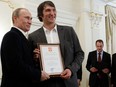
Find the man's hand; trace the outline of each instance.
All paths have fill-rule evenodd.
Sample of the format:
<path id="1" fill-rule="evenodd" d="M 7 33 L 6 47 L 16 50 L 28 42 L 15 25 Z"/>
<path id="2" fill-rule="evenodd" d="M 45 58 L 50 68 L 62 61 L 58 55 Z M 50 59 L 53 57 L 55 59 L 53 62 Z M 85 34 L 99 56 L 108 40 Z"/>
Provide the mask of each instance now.
<path id="1" fill-rule="evenodd" d="M 65 69 L 61 74 L 61 78 L 65 79 L 69 79 L 71 77 L 72 73 L 70 70 L 71 69 Z"/>
<path id="2" fill-rule="evenodd" d="M 33 52 L 34 54 L 34 58 L 36 62 L 40 57 L 40 50 L 36 48 L 35 48 Z"/>
<path id="3" fill-rule="evenodd" d="M 104 68 L 103 70 L 102 68 L 102 72 L 107 74 L 108 72 L 109 74 L 109 69 L 108 68 Z"/>
<path id="4" fill-rule="evenodd" d="M 44 81 L 50 79 L 50 77 L 46 72 L 42 71 L 41 72 L 41 81 Z"/>
<path id="5" fill-rule="evenodd" d="M 77 79 L 78 86 L 80 86 L 81 82 L 81 80 L 79 79 Z"/>
<path id="6" fill-rule="evenodd" d="M 89 71 L 93 72 L 97 72 L 99 70 L 94 67 L 93 67 L 89 69 L 91 70 Z"/>

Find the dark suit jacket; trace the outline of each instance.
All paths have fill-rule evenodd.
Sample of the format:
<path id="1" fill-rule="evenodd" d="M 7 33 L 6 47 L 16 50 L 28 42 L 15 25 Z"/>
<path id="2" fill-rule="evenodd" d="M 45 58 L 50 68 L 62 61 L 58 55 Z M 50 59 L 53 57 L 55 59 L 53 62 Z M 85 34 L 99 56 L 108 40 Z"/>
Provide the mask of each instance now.
<path id="1" fill-rule="evenodd" d="M 41 71 L 41 70 L 36 68 L 34 64 L 32 52 L 31 46 L 30 46 L 28 41 L 22 33 L 17 29 L 13 27 L 12 27 L 10 31 L 4 35 L 1 47 L 1 54 L 2 70 L 3 74 L 2 76 L 2 80 L 1 87 L 35 87 L 35 82 L 33 81 L 40 81 Z"/>
<path id="2" fill-rule="evenodd" d="M 79 70 L 77 72 L 77 79 L 80 79 L 81 82 L 82 78 L 82 65 Z"/>
<path id="3" fill-rule="evenodd" d="M 65 68 L 69 68 L 72 72 L 72 75 L 70 79 L 66 80 L 64 80 L 66 87 L 77 87 L 77 78 L 76 73 L 80 67 L 84 58 L 84 53 L 81 48 L 80 44 L 75 32 L 74 31 L 72 27 L 64 26 L 57 25 L 58 34 L 60 42 L 60 46 L 63 59 Z M 29 42 L 30 40 L 35 47 L 37 43 L 47 43 L 46 37 L 44 32 L 43 28 L 41 28 L 37 30 L 36 31 L 29 35 Z"/>
<path id="4" fill-rule="evenodd" d="M 90 72 L 89 83 L 91 85 L 95 85 L 95 84 L 97 81 L 98 76 L 96 75 L 100 72 L 102 72 L 102 69 L 107 68 L 110 70 L 111 70 L 111 61 L 110 54 L 107 53 L 103 51 L 103 55 L 102 60 L 100 65 L 98 64 L 97 59 L 97 51 L 96 50 L 89 53 L 87 62 L 86 67 L 89 72 Z M 106 84 L 104 85 L 108 85 L 108 75 L 104 73 L 102 73 L 104 80 L 102 81 L 106 81 Z M 97 67 L 95 68 L 99 69 L 99 71 L 94 73 L 93 74 L 90 70 L 91 67 Z"/>
<path id="5" fill-rule="evenodd" d="M 113 85 L 114 83 L 114 87 L 116 87 L 116 53 L 112 55 L 112 63 L 111 76 L 111 81 Z"/>

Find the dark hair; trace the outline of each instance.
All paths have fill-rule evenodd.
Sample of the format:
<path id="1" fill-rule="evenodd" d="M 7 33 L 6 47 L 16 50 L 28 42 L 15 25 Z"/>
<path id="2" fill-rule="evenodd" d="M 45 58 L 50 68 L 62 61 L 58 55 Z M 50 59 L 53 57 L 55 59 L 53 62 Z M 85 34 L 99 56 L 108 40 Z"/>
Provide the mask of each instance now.
<path id="1" fill-rule="evenodd" d="M 55 8 L 55 6 L 53 2 L 51 1 L 45 1 L 43 2 L 38 6 L 37 11 L 37 15 L 38 19 L 42 22 L 43 21 L 41 17 L 43 16 L 43 11 L 45 6 L 47 5 Z"/>
<path id="2" fill-rule="evenodd" d="M 103 44 L 104 44 L 103 40 L 99 39 L 97 40 L 96 41 L 96 45 L 97 43 L 98 42 L 99 42 Z"/>

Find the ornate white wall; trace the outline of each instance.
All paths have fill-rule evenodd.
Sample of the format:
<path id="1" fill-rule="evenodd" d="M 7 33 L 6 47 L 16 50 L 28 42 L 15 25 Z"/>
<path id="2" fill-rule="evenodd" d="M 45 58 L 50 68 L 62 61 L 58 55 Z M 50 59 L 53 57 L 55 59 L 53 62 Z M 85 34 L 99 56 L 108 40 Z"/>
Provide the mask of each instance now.
<path id="1" fill-rule="evenodd" d="M 87 71 L 85 67 L 86 67 L 86 65 L 88 54 L 90 51 L 95 50 L 95 41 L 98 39 L 103 39 L 104 43 L 106 43 L 105 30 L 105 16 L 104 11 L 105 13 L 104 9 L 105 3 L 101 0 L 79 0 L 80 5 L 78 11 L 79 11 L 78 14 L 78 21 L 77 25 L 78 29 L 77 32 L 79 36 L 82 47 L 85 53 L 85 58 L 83 62 L 83 71 L 82 86 L 80 87 L 88 87 L 89 72 Z M 97 20 L 95 19 L 96 20 L 92 20 L 90 13 L 92 12 L 97 13 L 97 16 L 101 16 L 101 19 L 97 22 L 100 24 L 97 24 L 97 23 L 93 25 L 92 22 Z M 104 47 L 104 50 L 106 50 L 106 44 Z M 96 18 L 96 15 L 95 16 Z"/>
<path id="2" fill-rule="evenodd" d="M 73 13 L 73 11 L 67 11 L 72 9 L 71 6 L 73 6 L 71 3 L 73 2 L 71 0 L 67 1 L 68 4 L 66 4 L 64 3 L 67 3 L 65 1 L 67 0 L 62 0 L 62 2 L 58 2 L 54 0 L 53 1 L 56 6 L 57 10 L 57 16 L 56 23 L 59 24 L 73 26 L 75 29 L 76 27 L 76 23 L 78 16 L 77 14 Z M 32 26 L 30 32 L 34 31 L 34 30 L 39 28 L 40 26 L 41 28 L 42 23 L 38 21 L 40 20 L 37 19 L 37 8 L 40 3 L 46 0 L 38 0 L 40 1 L 36 0 L 35 1 L 31 0 L 28 0 L 28 2 L 25 2 L 24 7 L 28 8 L 32 14 L 33 18 L 33 21 Z M 70 9 L 69 9 L 68 5 L 70 6 Z M 64 4 L 65 4 L 66 5 L 62 5 Z M 69 5 L 70 3 L 71 5 Z"/>

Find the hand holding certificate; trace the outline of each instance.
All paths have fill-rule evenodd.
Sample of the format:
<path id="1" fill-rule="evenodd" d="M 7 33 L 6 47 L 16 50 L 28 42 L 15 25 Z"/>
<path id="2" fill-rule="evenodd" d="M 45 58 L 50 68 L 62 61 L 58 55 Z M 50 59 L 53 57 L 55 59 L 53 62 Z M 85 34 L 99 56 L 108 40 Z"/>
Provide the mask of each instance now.
<path id="1" fill-rule="evenodd" d="M 61 74 L 63 72 L 64 68 L 61 54 L 59 45 L 57 44 L 41 44 L 43 45 L 39 45 L 40 49 L 41 59 L 41 63 L 43 71 L 44 71 L 50 75 L 51 76 L 57 76 Z"/>

